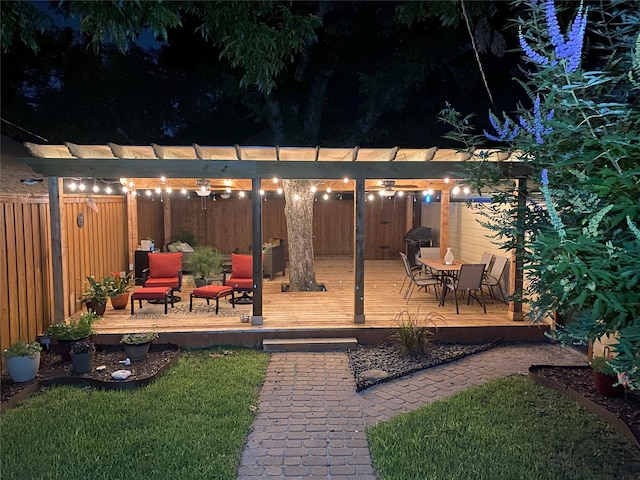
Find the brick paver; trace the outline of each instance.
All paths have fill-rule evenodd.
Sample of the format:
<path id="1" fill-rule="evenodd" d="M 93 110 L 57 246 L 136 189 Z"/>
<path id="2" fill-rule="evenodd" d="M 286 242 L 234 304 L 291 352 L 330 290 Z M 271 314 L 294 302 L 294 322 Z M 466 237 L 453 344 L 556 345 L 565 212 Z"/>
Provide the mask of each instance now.
<path id="1" fill-rule="evenodd" d="M 355 390 L 355 383 L 346 353 L 273 353 L 260 396 L 259 410 L 242 456 L 238 474 L 238 480 L 272 478 L 295 479 L 301 478 L 374 480 L 376 476 L 372 464 L 366 436 L 367 427 L 490 380 L 518 373 L 527 373 L 528 367 L 534 364 L 566 365 L 586 363 L 586 357 L 575 350 L 547 344 L 501 346 L 452 363 L 426 370 L 370 388 L 358 394 Z"/>

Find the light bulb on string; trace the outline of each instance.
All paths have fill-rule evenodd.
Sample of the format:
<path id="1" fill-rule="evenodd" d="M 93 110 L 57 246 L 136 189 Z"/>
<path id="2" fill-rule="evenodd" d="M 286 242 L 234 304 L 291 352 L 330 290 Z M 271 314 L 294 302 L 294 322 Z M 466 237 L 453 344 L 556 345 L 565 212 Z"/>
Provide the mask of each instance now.
<path id="1" fill-rule="evenodd" d="M 281 195 L 282 195 L 283 191 L 282 188 L 278 188 L 277 191 L 278 194 Z"/>
<path id="2" fill-rule="evenodd" d="M 75 191 L 77 188 L 78 187 L 76 183 L 74 182 L 76 181 L 72 181 L 69 186 L 69 188 L 73 191 Z"/>
<path id="3" fill-rule="evenodd" d="M 111 194 L 112 192 L 112 188 L 109 186 L 107 186 L 105 190 L 107 194 Z"/>
<path id="4" fill-rule="evenodd" d="M 171 187 L 167 187 L 166 189 L 166 193 L 169 194 L 172 192 L 172 188 Z"/>
<path id="5" fill-rule="evenodd" d="M 331 187 L 327 187 L 326 191 L 327 193 L 331 193 L 332 191 Z"/>
<path id="6" fill-rule="evenodd" d="M 78 187 L 80 191 L 85 191 L 86 187 L 84 184 L 85 183 L 80 183 Z"/>
<path id="7" fill-rule="evenodd" d="M 187 192 L 186 188 L 182 188 L 181 191 L 182 194 L 185 195 L 187 194 Z"/>
<path id="8" fill-rule="evenodd" d="M 155 190 L 155 191 L 157 194 L 161 194 L 161 190 L 158 186 Z"/>

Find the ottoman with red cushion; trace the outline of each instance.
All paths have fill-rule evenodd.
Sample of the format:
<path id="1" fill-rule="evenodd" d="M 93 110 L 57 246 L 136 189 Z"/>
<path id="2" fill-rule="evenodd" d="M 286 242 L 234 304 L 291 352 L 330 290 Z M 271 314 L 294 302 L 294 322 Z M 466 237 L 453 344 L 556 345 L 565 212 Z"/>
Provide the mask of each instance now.
<path id="1" fill-rule="evenodd" d="M 234 291 L 232 287 L 226 286 L 209 285 L 205 286 L 199 287 L 193 290 L 190 295 L 190 311 L 192 310 L 193 298 L 203 298 L 207 300 L 207 305 L 209 305 L 209 299 L 216 299 L 216 308 L 215 313 L 218 314 L 219 306 L 219 299 L 231 295 L 231 303 L 234 309 L 235 308 L 234 297 Z"/>
<path id="2" fill-rule="evenodd" d="M 134 315 L 134 308 L 135 300 L 139 300 L 139 307 L 142 308 L 142 300 L 164 300 L 164 314 L 168 313 L 167 305 L 169 300 L 173 309 L 174 303 L 172 293 L 172 289 L 169 287 L 141 287 L 133 292 L 131 295 L 131 314 Z"/>

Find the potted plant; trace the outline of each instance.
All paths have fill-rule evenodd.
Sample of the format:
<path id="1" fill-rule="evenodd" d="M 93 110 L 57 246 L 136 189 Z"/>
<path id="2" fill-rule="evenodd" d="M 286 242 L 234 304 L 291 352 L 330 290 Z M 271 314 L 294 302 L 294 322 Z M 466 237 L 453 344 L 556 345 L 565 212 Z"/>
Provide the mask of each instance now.
<path id="1" fill-rule="evenodd" d="M 40 353 L 42 349 L 41 345 L 37 342 L 25 343 L 21 341 L 17 341 L 3 351 L 6 366 L 10 377 L 13 382 L 26 382 L 32 380 L 36 377 L 39 368 L 40 360 Z"/>
<path id="2" fill-rule="evenodd" d="M 209 246 L 197 246 L 190 255 L 187 262 L 187 268 L 193 273 L 195 282 L 197 287 L 203 286 L 211 282 L 206 279 L 212 274 L 219 275 L 222 271 L 222 254 L 220 251 Z"/>
<path id="3" fill-rule="evenodd" d="M 140 360 L 143 359 L 149 350 L 151 341 L 158 339 L 159 337 L 158 333 L 154 331 L 145 331 L 136 333 L 124 334 L 120 341 L 124 346 L 124 350 L 127 357 L 132 361 Z"/>
<path id="4" fill-rule="evenodd" d="M 107 300 L 109 297 L 109 292 L 108 287 L 104 280 L 101 282 L 97 281 L 93 276 L 86 277 L 88 285 L 87 289 L 82 293 L 81 302 L 86 304 L 87 310 L 88 311 L 92 310 L 99 315 L 103 315 L 105 311 Z"/>
<path id="5" fill-rule="evenodd" d="M 618 384 L 618 377 L 613 368 L 609 363 L 610 357 L 609 358 L 602 356 L 593 356 L 590 362 L 591 367 L 593 370 L 594 382 L 596 390 L 603 395 L 610 397 L 621 396 L 624 392 L 624 387 Z"/>
<path id="6" fill-rule="evenodd" d="M 93 362 L 95 351 L 96 351 L 95 344 L 87 338 L 76 341 L 71 344 L 70 353 L 72 365 L 72 369 L 74 373 L 82 374 L 83 373 L 91 372 L 93 368 Z"/>
<path id="7" fill-rule="evenodd" d="M 53 324 L 45 330 L 44 334 L 52 339 L 56 340 L 58 347 L 58 352 L 64 360 L 70 361 L 70 349 L 73 342 L 90 337 L 94 333 L 93 324 L 102 317 L 91 311 L 81 314 L 78 320 L 72 320 L 68 322 L 58 322 Z"/>
<path id="8" fill-rule="evenodd" d="M 129 298 L 129 291 L 133 284 L 132 272 L 127 273 L 123 271 L 121 272 L 113 272 L 110 276 L 105 278 L 104 281 L 113 309 L 123 309 L 127 306 Z"/>

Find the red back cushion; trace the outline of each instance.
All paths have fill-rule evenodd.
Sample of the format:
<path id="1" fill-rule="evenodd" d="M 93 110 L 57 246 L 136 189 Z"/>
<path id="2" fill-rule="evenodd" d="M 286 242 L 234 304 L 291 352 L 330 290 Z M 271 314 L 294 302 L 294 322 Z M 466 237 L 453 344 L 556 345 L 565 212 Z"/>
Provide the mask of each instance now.
<path id="1" fill-rule="evenodd" d="M 253 259 L 252 255 L 232 254 L 232 277 L 247 278 L 253 278 Z"/>
<path id="2" fill-rule="evenodd" d="M 150 274 L 151 277 L 177 277 L 182 267 L 182 253 L 151 253 L 148 255 Z"/>

